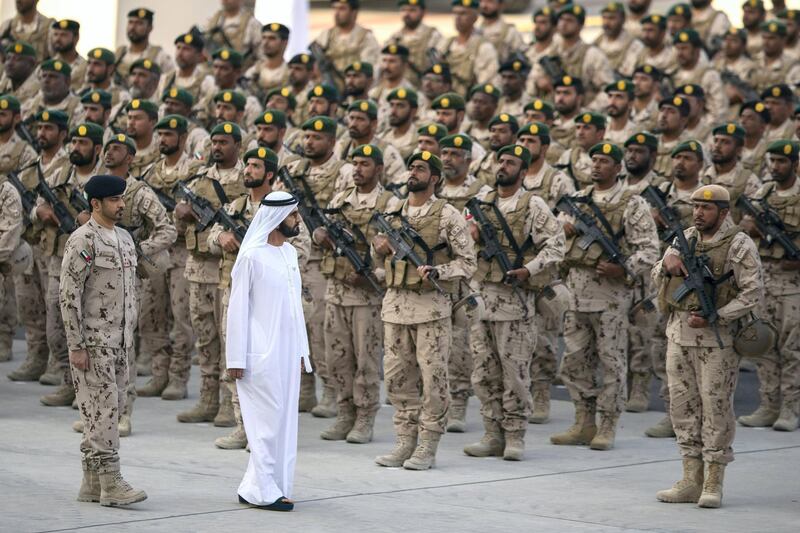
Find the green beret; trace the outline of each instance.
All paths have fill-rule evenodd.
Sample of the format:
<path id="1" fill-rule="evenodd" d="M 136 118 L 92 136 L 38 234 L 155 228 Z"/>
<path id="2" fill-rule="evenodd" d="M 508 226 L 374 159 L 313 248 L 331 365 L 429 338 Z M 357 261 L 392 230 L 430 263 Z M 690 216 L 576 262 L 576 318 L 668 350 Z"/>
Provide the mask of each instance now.
<path id="1" fill-rule="evenodd" d="M 130 71 L 131 72 L 136 69 L 142 69 L 154 74 L 161 75 L 161 68 L 156 62 L 146 58 L 143 58 L 138 60 L 131 64 Z"/>
<path id="2" fill-rule="evenodd" d="M 194 99 L 191 93 L 184 89 L 172 86 L 174 87 L 166 89 L 162 94 L 162 101 L 169 99 L 175 100 L 180 102 L 186 106 L 190 108 L 194 105 Z"/>
<path id="3" fill-rule="evenodd" d="M 143 19 L 148 21 L 152 23 L 153 22 L 154 12 L 148 9 L 142 8 L 137 8 L 128 12 L 128 18 L 134 18 Z"/>
<path id="4" fill-rule="evenodd" d="M 676 33 L 673 39 L 673 44 L 675 45 L 683 43 L 687 43 L 692 45 L 696 47 L 702 47 L 703 43 L 701 38 L 699 34 L 695 29 L 687 28 Z"/>
<path id="5" fill-rule="evenodd" d="M 433 137 L 440 141 L 448 134 L 447 128 L 441 124 L 437 123 L 429 123 L 418 128 L 417 131 L 418 135 L 425 136 Z"/>
<path id="6" fill-rule="evenodd" d="M 559 10 L 557 14 L 557 18 L 567 14 L 574 16 L 578 21 L 582 25 L 585 21 L 586 15 L 586 11 L 582 6 L 570 3 L 565 5 Z"/>
<path id="7" fill-rule="evenodd" d="M 498 161 L 501 156 L 502 156 L 507 154 L 519 158 L 526 166 L 530 166 L 531 160 L 531 154 L 529 150 L 525 147 L 517 144 L 513 144 L 502 147 L 497 154 Z"/>
<path id="8" fill-rule="evenodd" d="M 406 166 L 409 167 L 414 161 L 421 160 L 427 163 L 433 174 L 441 175 L 442 169 L 442 163 L 438 156 L 426 150 L 414 153 L 407 158 Z"/>
<path id="9" fill-rule="evenodd" d="M 501 92 L 499 88 L 494 85 L 490 83 L 475 85 L 471 88 L 468 95 L 468 99 L 472 98 L 474 94 L 478 93 L 482 93 L 486 94 L 490 96 L 496 100 L 499 100 L 501 96 Z"/>
<path id="10" fill-rule="evenodd" d="M 608 13 L 620 13 L 624 18 L 625 14 L 625 9 L 624 5 L 620 2 L 612 1 L 605 5 L 601 10 L 601 14 Z"/>
<path id="11" fill-rule="evenodd" d="M 583 94 L 584 88 L 583 83 L 581 78 L 568 75 L 565 75 L 555 80 L 553 84 L 554 88 L 563 87 L 575 87 L 575 88 L 579 94 Z"/>
<path id="12" fill-rule="evenodd" d="M 401 44 L 396 44 L 392 43 L 385 46 L 381 51 L 382 54 L 389 55 L 396 55 L 404 58 L 408 58 L 409 54 L 409 49 L 405 46 Z"/>
<path id="13" fill-rule="evenodd" d="M 174 43 L 175 45 L 179 44 L 183 44 L 188 45 L 193 47 L 199 51 L 203 50 L 205 46 L 205 41 L 202 35 L 198 33 L 189 32 L 182 34 L 175 38 Z"/>
<path id="14" fill-rule="evenodd" d="M 625 141 L 624 146 L 626 148 L 631 145 L 641 145 L 649 148 L 654 151 L 658 149 L 658 138 L 650 132 L 642 131 L 631 136 Z"/>
<path id="15" fill-rule="evenodd" d="M 158 130 L 172 130 L 179 134 L 182 134 L 186 132 L 188 128 L 188 122 L 185 117 L 174 114 L 167 115 L 156 124 L 155 129 Z"/>
<path id="16" fill-rule="evenodd" d="M 95 104 L 100 105 L 105 109 L 110 109 L 112 106 L 112 94 L 102 89 L 91 89 L 84 94 L 80 100 L 82 104 Z"/>
<path id="17" fill-rule="evenodd" d="M 252 158 L 259 159 L 263 161 L 268 170 L 275 170 L 278 166 L 278 157 L 276 153 L 270 149 L 265 147 L 257 147 L 246 152 L 243 157 L 243 161 L 245 164 Z"/>
<path id="18" fill-rule="evenodd" d="M 697 155 L 700 160 L 704 158 L 702 145 L 699 141 L 695 140 L 688 140 L 678 144 L 671 152 L 671 157 L 674 157 L 678 154 L 682 152 L 691 152 Z"/>
<path id="19" fill-rule="evenodd" d="M 675 89 L 674 94 L 677 95 L 684 95 L 693 97 L 701 99 L 705 99 L 705 92 L 702 86 L 695 84 L 685 84 Z"/>
<path id="20" fill-rule="evenodd" d="M 742 112 L 746 109 L 751 109 L 760 116 L 762 121 L 766 123 L 769 123 L 771 119 L 771 115 L 768 109 L 764 103 L 757 100 L 754 100 L 743 103 L 740 109 L 739 116 L 741 116 Z M 795 114 L 797 114 L 797 110 L 795 110 Z"/>
<path id="21" fill-rule="evenodd" d="M 724 37 L 734 37 L 739 39 L 743 44 L 747 44 L 747 33 L 745 29 L 739 28 L 731 27 Z"/>
<path id="22" fill-rule="evenodd" d="M 623 158 L 623 152 L 621 148 L 615 144 L 604 142 L 603 143 L 599 143 L 591 147 L 589 151 L 589 157 L 593 156 L 597 154 L 609 156 L 617 163 L 621 162 Z"/>
<path id="23" fill-rule="evenodd" d="M 387 97 L 387 101 L 398 100 L 408 101 L 412 107 L 418 107 L 418 97 L 417 92 L 412 89 L 408 88 L 400 87 L 390 92 Z"/>
<path id="24" fill-rule="evenodd" d="M 59 129 L 66 130 L 69 122 L 69 115 L 63 111 L 59 110 L 52 110 L 46 109 L 36 114 L 35 120 L 40 123 L 49 123 L 57 125 Z"/>
<path id="25" fill-rule="evenodd" d="M 800 19 L 800 10 L 792 9 L 785 9 L 775 13 L 776 18 L 784 20 L 795 20 Z"/>
<path id="26" fill-rule="evenodd" d="M 646 75 L 657 81 L 661 79 L 663 75 L 660 69 L 648 64 L 638 66 L 634 71 L 634 74 L 641 73 Z"/>
<path id="27" fill-rule="evenodd" d="M 768 146 L 766 152 L 768 153 L 780 155 L 787 157 L 792 160 L 798 160 L 798 155 L 800 152 L 800 143 L 793 140 L 784 139 L 771 142 Z"/>
<path id="28" fill-rule="evenodd" d="M 231 135 L 236 142 L 240 142 L 242 137 L 241 131 L 240 127 L 236 124 L 232 122 L 225 122 L 218 124 L 211 130 L 210 135 L 212 139 L 216 135 Z"/>
<path id="29" fill-rule="evenodd" d="M 301 125 L 301 129 L 304 131 L 311 131 L 324 133 L 332 136 L 336 136 L 337 125 L 334 119 L 326 116 L 316 116 L 309 119 Z"/>
<path id="30" fill-rule="evenodd" d="M 104 136 L 104 128 L 96 123 L 87 122 L 79 125 L 72 130 L 69 136 L 71 140 L 74 137 L 90 139 L 95 145 L 102 144 Z"/>
<path id="31" fill-rule="evenodd" d="M 667 13 L 667 17 L 672 16 L 679 16 L 684 18 L 687 22 L 691 22 L 692 18 L 691 6 L 686 3 L 678 3 L 671 6 Z"/>
<path id="32" fill-rule="evenodd" d="M 119 133 L 112 136 L 108 140 L 105 145 L 104 150 L 107 150 L 110 145 L 114 144 L 118 144 L 125 145 L 131 155 L 135 155 L 137 151 L 135 141 L 129 136 L 123 133 Z"/>
<path id="33" fill-rule="evenodd" d="M 465 7 L 475 9 L 479 9 L 479 0 L 451 0 L 451 7 Z"/>
<path id="34" fill-rule="evenodd" d="M 688 116 L 690 111 L 689 103 L 684 97 L 675 95 L 673 97 L 664 99 L 659 102 L 659 109 L 668 106 L 676 108 L 682 116 Z"/>
<path id="35" fill-rule="evenodd" d="M 311 69 L 315 63 L 315 59 L 312 55 L 305 53 L 301 53 L 293 56 L 288 62 L 289 65 L 296 64 L 304 65 L 307 69 Z"/>
<path id="36" fill-rule="evenodd" d="M 20 102 L 14 95 L 10 94 L 4 94 L 0 96 L 0 111 L 9 110 L 15 113 L 20 112 Z"/>
<path id="37" fill-rule="evenodd" d="M 368 62 L 356 61 L 347 66 L 344 71 L 345 74 L 349 72 L 357 72 L 362 73 L 366 76 L 369 77 L 373 76 L 374 72 L 374 68 L 372 64 Z"/>
<path id="38" fill-rule="evenodd" d="M 787 35 L 787 29 L 786 24 L 779 20 L 771 20 L 760 23 L 760 31 L 784 37 Z"/>
<path id="39" fill-rule="evenodd" d="M 778 84 L 767 87 L 761 94 L 760 97 L 763 101 L 767 98 L 779 98 L 790 101 L 794 98 L 791 88 L 786 84 Z"/>
<path id="40" fill-rule="evenodd" d="M 533 19 L 540 16 L 548 17 L 552 23 L 555 23 L 557 19 L 557 14 L 549 5 L 545 5 L 533 11 L 532 18 Z"/>
<path id="41" fill-rule="evenodd" d="M 435 110 L 442 109 L 446 109 L 465 110 L 465 102 L 463 97 L 459 94 L 450 92 L 451 93 L 445 93 L 437 97 L 431 104 L 431 108 Z"/>
<path id="42" fill-rule="evenodd" d="M 555 109 L 551 103 L 537 98 L 524 106 L 524 111 L 538 111 L 544 113 L 546 118 L 552 120 L 555 115 Z"/>
<path id="43" fill-rule="evenodd" d="M 519 138 L 523 136 L 536 136 L 540 138 L 542 143 L 549 145 L 550 143 L 550 131 L 548 126 L 541 122 L 532 122 L 523 126 L 517 133 L 517 137 Z"/>
<path id="44" fill-rule="evenodd" d="M 415 6 L 426 9 L 425 0 L 398 0 L 397 3 L 398 7 L 407 6 Z"/>
<path id="45" fill-rule="evenodd" d="M 56 59 L 49 59 L 44 61 L 40 65 L 40 70 L 60 73 L 66 77 L 70 77 L 72 71 L 71 66 L 67 63 L 63 61 Z"/>
<path id="46" fill-rule="evenodd" d="M 378 110 L 377 106 L 374 101 L 370 100 L 354 100 L 347 108 L 347 112 L 356 111 L 365 113 L 369 118 L 373 120 L 377 119 L 378 114 Z"/>
<path id="47" fill-rule="evenodd" d="M 378 146 L 371 144 L 365 144 L 356 147 L 351 151 L 350 156 L 351 158 L 360 157 L 370 158 L 378 165 L 383 165 L 383 153 Z"/>
<path id="48" fill-rule="evenodd" d="M 264 112 L 258 115 L 254 122 L 255 125 L 272 125 L 281 128 L 286 128 L 286 116 L 284 112 L 276 109 L 267 108 Z"/>
<path id="49" fill-rule="evenodd" d="M 494 116 L 490 121 L 488 125 L 489 129 L 490 128 L 495 125 L 500 124 L 508 124 L 511 128 L 512 133 L 516 134 L 519 129 L 519 124 L 517 119 L 512 115 L 505 113 L 501 113 Z"/>
<path id="50" fill-rule="evenodd" d="M 332 103 L 337 103 L 339 100 L 339 94 L 337 88 L 327 84 L 317 84 L 307 92 L 307 97 L 309 100 L 314 97 L 320 97 L 325 99 Z"/>
<path id="51" fill-rule="evenodd" d="M 74 33 L 78 33 L 80 29 L 80 25 L 77 21 L 68 19 L 60 19 L 62 20 L 57 20 L 52 23 L 51 26 L 52 29 L 66 30 L 70 31 Z"/>
<path id="52" fill-rule="evenodd" d="M 531 67 L 527 62 L 520 58 L 513 58 L 513 57 L 501 63 L 498 72 L 513 72 L 517 73 L 521 75 L 525 75 L 529 72 Z"/>
<path id="53" fill-rule="evenodd" d="M 237 91 L 226 90 L 224 91 L 219 91 L 214 95 L 213 100 L 216 103 L 222 103 L 229 104 L 235 107 L 237 111 L 244 111 L 246 104 L 246 97 L 241 93 Z"/>
<path id="54" fill-rule="evenodd" d="M 149 100 L 134 99 L 125 106 L 125 111 L 127 112 L 140 110 L 146 112 L 152 120 L 153 119 L 158 118 L 159 111 L 157 105 L 153 102 Z"/>
<path id="55" fill-rule="evenodd" d="M 127 181 L 123 178 L 111 175 L 94 175 L 86 183 L 84 187 L 84 193 L 87 200 L 96 199 L 102 199 L 115 196 L 119 196 L 123 194 L 127 185 Z"/>
<path id="56" fill-rule="evenodd" d="M 606 117 L 600 113 L 594 112 L 585 112 L 578 115 L 572 120 L 577 124 L 581 123 L 586 124 L 591 124 L 595 126 L 599 129 L 606 129 Z"/>
<path id="57" fill-rule="evenodd" d="M 738 139 L 743 141 L 745 136 L 745 131 L 738 123 L 728 122 L 714 127 L 712 131 L 712 135 L 721 135 L 730 136 Z"/>
<path id="58" fill-rule="evenodd" d="M 277 34 L 282 40 L 288 40 L 290 33 L 290 29 L 286 26 L 280 23 L 272 22 L 273 23 L 265 24 L 261 30 L 263 34 L 268 32 Z"/>
<path id="59" fill-rule="evenodd" d="M 471 152 L 473 146 L 473 142 L 470 136 L 458 133 L 460 134 L 451 135 L 441 138 L 439 142 L 441 148 L 459 148 Z"/>
<path id="60" fill-rule="evenodd" d="M 115 53 L 105 48 L 98 47 L 90 50 L 87 55 L 87 60 L 98 60 L 104 62 L 108 65 L 112 65 L 116 63 L 116 58 Z"/>
<path id="61" fill-rule="evenodd" d="M 17 41 L 8 45 L 5 49 L 6 54 L 14 54 L 36 58 L 37 56 L 35 49 L 30 44 L 21 41 Z"/>
<path id="62" fill-rule="evenodd" d="M 212 54 L 213 59 L 218 59 L 230 62 L 234 68 L 240 68 L 243 63 L 243 55 L 239 52 L 230 48 L 220 48 Z"/>
<path id="63" fill-rule="evenodd" d="M 742 9 L 749 8 L 747 7 L 754 8 L 755 8 L 761 11 L 765 11 L 765 9 L 764 4 L 762 0 L 747 0 L 741 5 Z"/>
<path id="64" fill-rule="evenodd" d="M 697 189 L 691 194 L 691 201 L 708 202 L 722 204 L 722 206 L 727 207 L 730 201 L 730 192 L 724 187 L 717 184 L 703 185 Z"/>
<path id="65" fill-rule="evenodd" d="M 634 90 L 634 85 L 630 80 L 626 79 L 621 79 L 617 81 L 606 85 L 604 89 L 606 93 L 615 92 L 624 92 L 631 96 Z"/>
<path id="66" fill-rule="evenodd" d="M 274 88 L 267 92 L 265 97 L 264 102 L 268 102 L 272 96 L 277 95 L 287 99 L 289 108 L 293 110 L 296 108 L 297 104 L 296 98 L 292 92 L 291 88 L 287 86 L 283 87 L 278 87 Z"/>
<path id="67" fill-rule="evenodd" d="M 666 17 L 658 14 L 651 14 L 644 17 L 640 20 L 640 25 L 647 24 L 652 24 L 658 27 L 662 30 L 666 29 Z"/>
<path id="68" fill-rule="evenodd" d="M 429 74 L 439 75 L 443 77 L 445 81 L 451 81 L 452 77 L 450 68 L 447 63 L 434 63 L 425 70 L 424 74 Z"/>

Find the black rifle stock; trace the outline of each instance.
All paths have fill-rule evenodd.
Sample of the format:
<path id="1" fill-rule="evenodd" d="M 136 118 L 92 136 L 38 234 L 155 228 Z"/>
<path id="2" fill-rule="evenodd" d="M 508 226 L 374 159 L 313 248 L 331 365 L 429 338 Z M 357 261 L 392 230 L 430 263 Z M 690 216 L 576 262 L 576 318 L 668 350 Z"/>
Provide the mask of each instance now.
<path id="1" fill-rule="evenodd" d="M 77 227 L 76 219 L 72 216 L 64 203 L 58 199 L 54 192 L 46 182 L 41 172 L 41 167 L 39 167 L 39 181 L 36 189 L 39 194 L 52 208 L 59 222 L 58 227 L 61 232 L 65 234 L 72 233 Z"/>
<path id="2" fill-rule="evenodd" d="M 793 260 L 800 260 L 800 248 L 795 244 L 793 239 L 787 234 L 785 226 L 783 222 L 780 218 L 771 208 L 765 199 L 759 200 L 760 208 L 756 207 L 752 200 L 744 195 L 740 195 L 735 205 L 753 218 L 759 232 L 764 238 L 767 245 L 775 243 L 779 244 L 784 250 L 786 259 Z"/>
<path id="3" fill-rule="evenodd" d="M 6 174 L 10 182 L 17 190 L 21 198 L 23 213 L 23 220 L 26 227 L 32 225 L 29 217 L 30 213 L 35 206 L 37 194 L 34 190 L 30 190 L 26 188 L 19 178 L 19 173 L 37 164 L 38 164 L 38 161 Z"/>
<path id="4" fill-rule="evenodd" d="M 646 187 L 641 194 L 653 208 L 657 210 L 665 224 L 666 228 L 659 230 L 659 236 L 662 241 L 670 244 L 678 234 L 683 232 L 680 216 L 674 208 L 667 205 L 665 199 L 665 195 L 655 187 L 651 185 Z"/>
<path id="5" fill-rule="evenodd" d="M 216 219 L 216 211 L 208 200 L 196 194 L 190 190 L 184 181 L 178 181 L 175 186 L 176 194 L 186 199 L 198 220 L 196 224 L 196 231 L 201 232 L 210 226 Z"/>

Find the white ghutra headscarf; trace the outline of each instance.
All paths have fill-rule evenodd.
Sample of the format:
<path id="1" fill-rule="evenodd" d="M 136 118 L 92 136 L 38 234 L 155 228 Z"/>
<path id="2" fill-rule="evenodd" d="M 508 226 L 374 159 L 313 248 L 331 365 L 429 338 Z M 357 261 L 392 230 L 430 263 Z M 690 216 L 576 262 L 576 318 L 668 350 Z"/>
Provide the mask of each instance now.
<path id="1" fill-rule="evenodd" d="M 274 230 L 296 209 L 298 202 L 294 196 L 284 191 L 275 191 L 270 193 L 263 199 L 257 212 L 247 231 L 238 253 L 237 260 L 250 250 L 260 247 L 266 246 L 269 235 Z"/>

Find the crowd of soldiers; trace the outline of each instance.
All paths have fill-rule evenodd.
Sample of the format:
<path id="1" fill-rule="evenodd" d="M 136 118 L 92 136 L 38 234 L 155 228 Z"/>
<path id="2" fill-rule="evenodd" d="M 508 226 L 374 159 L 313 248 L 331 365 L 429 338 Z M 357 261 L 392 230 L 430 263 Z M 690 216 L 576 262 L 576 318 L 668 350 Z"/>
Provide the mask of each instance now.
<path id="1" fill-rule="evenodd" d="M 468 398 L 479 398 L 485 435 L 463 449 L 469 456 L 523 460 L 527 425 L 548 423 L 551 386 L 560 378 L 575 405 L 575 425 L 551 437 L 552 443 L 611 450 L 622 411 L 647 411 L 652 377 L 659 378 L 667 415 L 645 433 L 651 437 L 677 437 L 684 463 L 684 478 L 657 498 L 720 506 L 724 466 L 733 459 L 733 397 L 741 354 L 754 356 L 760 383 L 760 407 L 737 421 L 744 426 L 796 430 L 800 408 L 800 185 L 797 180 L 800 118 L 800 11 L 746 0 L 741 30 L 704 0 L 676 4 L 663 14 L 650 12 L 650 0 L 608 3 L 602 10 L 602 32 L 592 44 L 581 38 L 587 13 L 581 5 L 556 0 L 534 10 L 532 36 L 524 36 L 502 17 L 503 0 L 452 0 L 455 35 L 447 38 L 425 22 L 425 0 L 398 0 L 403 26 L 382 45 L 358 20 L 359 0 L 331 0 L 332 24 L 304 52 L 284 61 L 290 30 L 281 23 L 260 24 L 239 0 L 226 0 L 208 23 L 175 37 L 174 57 L 149 41 L 155 13 L 138 8 L 127 13 L 127 43 L 115 51 L 94 47 L 85 59 L 76 52 L 80 26 L 75 20 L 52 20 L 37 12 L 36 0 L 18 0 L 17 15 L 0 28 L 5 43 L 0 108 L 0 359 L 9 360 L 17 314 L 26 334 L 27 358 L 9 377 L 59 387 L 41 398 L 43 405 L 80 407 L 74 430 L 93 435 L 94 446 L 115 447 L 96 433 L 129 434 L 136 395 L 184 400 L 194 351 L 201 374 L 199 400 L 177 420 L 235 428 L 214 443 L 221 449 L 247 446 L 234 385 L 225 372 L 226 312 L 237 249 L 261 201 L 275 187 L 298 196 L 305 230 L 292 239 L 302 263 L 304 306 L 314 371 L 302 374 L 299 411 L 336 420 L 320 437 L 362 444 L 371 441 L 382 377 L 394 412 L 395 449 L 375 459 L 379 465 L 423 471 L 433 466 L 442 434 L 465 431 Z M 121 224 L 133 238 L 137 266 L 135 348 L 125 351 L 131 375 L 151 376 L 143 387 L 125 383 L 119 410 L 100 408 L 98 395 L 76 395 L 80 379 L 69 356 L 81 334 L 67 311 L 78 297 L 62 280 L 83 268 L 115 268 L 115 256 L 85 253 L 66 241 L 90 216 L 83 189 L 90 177 L 102 173 L 126 179 Z M 100 313 L 122 312 L 97 289 Z M 126 348 L 120 336 L 108 331 L 100 346 Z M 110 448 L 97 461 L 102 465 L 117 453 Z"/>

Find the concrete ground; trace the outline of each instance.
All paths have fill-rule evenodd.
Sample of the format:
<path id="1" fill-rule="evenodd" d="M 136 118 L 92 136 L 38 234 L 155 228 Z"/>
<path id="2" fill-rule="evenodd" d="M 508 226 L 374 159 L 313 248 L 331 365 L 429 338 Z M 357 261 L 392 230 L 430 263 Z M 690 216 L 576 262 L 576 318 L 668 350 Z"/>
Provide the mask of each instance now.
<path id="1" fill-rule="evenodd" d="M 437 467 L 427 473 L 377 467 L 372 458 L 392 449 L 391 407 L 383 405 L 378 416 L 375 442 L 365 445 L 321 441 L 318 434 L 332 422 L 301 414 L 298 462 L 295 483 L 296 511 L 285 514 L 249 509 L 238 504 L 235 492 L 248 460 L 247 452 L 217 450 L 211 442 L 230 430 L 205 424 L 178 424 L 174 415 L 195 403 L 198 387 L 195 367 L 189 401 L 171 402 L 141 397 L 136 403 L 133 436 L 122 440 L 122 471 L 132 484 L 147 491 L 149 499 L 128 509 L 112 509 L 75 501 L 80 480 L 79 435 L 69 429 L 78 413 L 69 408 L 50 408 L 39 405 L 38 397 L 53 388 L 0 379 L 0 531 L 13 533 L 76 530 L 125 532 L 285 531 L 306 532 L 371 531 L 622 531 L 783 532 L 798 531 L 800 516 L 800 432 L 782 433 L 764 429 L 739 428 L 735 445 L 737 459 L 726 472 L 724 508 L 704 511 L 690 504 L 672 505 L 657 502 L 654 492 L 670 486 L 680 474 L 681 465 L 673 439 L 647 439 L 641 433 L 664 413 L 623 414 L 615 450 L 600 453 L 584 447 L 557 447 L 549 444 L 549 434 L 565 429 L 572 421 L 572 406 L 566 401 L 554 400 L 550 424 L 529 427 L 525 462 L 511 463 L 496 458 L 476 459 L 463 455 L 462 446 L 481 438 L 477 400 L 470 400 L 467 434 L 447 434 L 440 444 Z M 15 342 L 15 361 L 0 364 L 0 375 L 4 376 L 20 363 L 25 344 Z"/>

